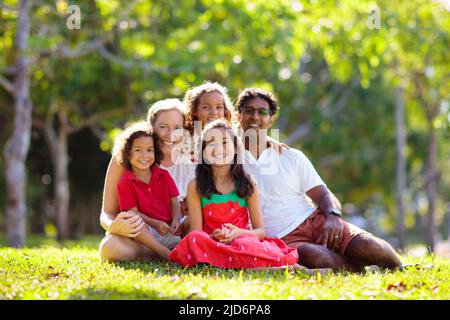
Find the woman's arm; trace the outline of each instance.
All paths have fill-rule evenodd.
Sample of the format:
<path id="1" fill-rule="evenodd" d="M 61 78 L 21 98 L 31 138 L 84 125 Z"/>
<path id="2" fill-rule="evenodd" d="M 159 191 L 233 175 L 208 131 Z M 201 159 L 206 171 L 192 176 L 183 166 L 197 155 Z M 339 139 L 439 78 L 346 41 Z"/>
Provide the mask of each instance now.
<path id="1" fill-rule="evenodd" d="M 103 193 L 102 210 L 100 217 L 100 223 L 105 230 L 109 231 L 111 224 L 114 220 L 119 212 L 117 194 L 116 192 L 117 186 L 124 171 L 124 168 L 116 162 L 114 158 L 111 158 L 106 174 Z"/>
<path id="2" fill-rule="evenodd" d="M 199 193 L 198 195 L 196 184 L 196 180 L 192 179 L 189 183 L 187 189 L 187 204 L 189 213 L 190 225 L 189 231 L 202 230 L 202 222 L 201 199 Z"/>

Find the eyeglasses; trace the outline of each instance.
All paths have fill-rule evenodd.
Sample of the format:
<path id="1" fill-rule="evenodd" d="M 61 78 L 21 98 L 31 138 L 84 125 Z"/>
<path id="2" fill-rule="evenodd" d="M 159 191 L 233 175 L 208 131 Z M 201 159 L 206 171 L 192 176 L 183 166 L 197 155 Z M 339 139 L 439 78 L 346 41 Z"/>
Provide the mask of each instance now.
<path id="1" fill-rule="evenodd" d="M 272 112 L 268 109 L 262 108 L 257 109 L 249 107 L 248 108 L 244 108 L 243 111 L 244 114 L 249 116 L 253 116 L 255 114 L 255 110 L 261 118 L 262 117 L 272 114 L 270 113 Z"/>

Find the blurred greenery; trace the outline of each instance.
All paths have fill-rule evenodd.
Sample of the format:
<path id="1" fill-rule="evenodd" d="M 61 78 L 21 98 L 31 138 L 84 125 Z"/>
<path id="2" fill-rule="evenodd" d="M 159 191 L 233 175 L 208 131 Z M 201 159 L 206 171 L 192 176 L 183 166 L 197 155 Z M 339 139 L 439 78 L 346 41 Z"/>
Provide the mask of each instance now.
<path id="1" fill-rule="evenodd" d="M 414 234 L 423 230 L 428 208 L 425 189 L 426 163 L 431 127 L 436 134 L 438 146 L 437 157 L 438 166 L 437 223 L 443 235 L 448 235 L 450 223 L 450 170 L 449 33 L 450 27 L 449 8 L 445 1 L 414 0 L 410 1 L 312 1 L 285 0 L 263 1 L 226 0 L 150 1 L 87 0 L 78 2 L 34 0 L 31 18 L 30 57 L 31 90 L 35 122 L 27 164 L 28 172 L 27 199 L 28 231 L 43 233 L 56 224 L 55 200 L 53 195 L 55 159 L 50 156 L 50 145 L 38 123 L 49 119 L 55 134 L 61 134 L 64 122 L 73 129 L 68 136 L 71 231 L 73 235 L 102 232 L 98 222 L 103 182 L 113 135 L 124 123 L 144 116 L 149 105 L 159 99 L 170 97 L 181 98 L 186 90 L 207 80 L 218 81 L 228 88 L 233 101 L 244 87 L 257 86 L 272 90 L 280 101 L 281 109 L 274 127 L 281 130 L 281 140 L 304 151 L 310 158 L 329 187 L 343 203 L 351 203 L 370 223 L 373 232 L 392 236 L 396 221 L 395 184 L 396 157 L 395 140 L 395 91 L 398 86 L 404 89 L 407 138 L 407 167 L 406 228 Z M 17 11 L 0 8 L 0 74 L 12 79 L 6 70 L 14 63 L 15 51 L 13 41 L 17 25 Z M 12 99 L 4 90 L 0 91 L 0 152 L 11 130 L 12 118 Z M 82 10 L 80 30 L 67 28 L 67 9 L 73 3 Z M 4 230 L 5 194 L 0 191 L 0 230 Z M 0 190 L 6 190 L 2 162 L 0 162 Z M 10 0 L 4 4 L 14 8 L 18 1 Z M 97 115 L 96 121 L 87 125 L 85 121 Z M 98 40 L 101 46 L 88 46 Z"/>
<path id="2" fill-rule="evenodd" d="M 101 240 L 102 236 L 98 234 L 94 235 L 84 235 L 76 239 L 66 240 L 59 242 L 56 238 L 54 234 L 53 236 L 42 234 L 32 234 L 27 237 L 27 248 L 51 247 L 58 248 L 67 248 L 69 249 L 77 247 L 82 247 L 92 249 L 97 249 Z M 6 246 L 7 240 L 5 234 L 0 233 L 0 246 Z"/>

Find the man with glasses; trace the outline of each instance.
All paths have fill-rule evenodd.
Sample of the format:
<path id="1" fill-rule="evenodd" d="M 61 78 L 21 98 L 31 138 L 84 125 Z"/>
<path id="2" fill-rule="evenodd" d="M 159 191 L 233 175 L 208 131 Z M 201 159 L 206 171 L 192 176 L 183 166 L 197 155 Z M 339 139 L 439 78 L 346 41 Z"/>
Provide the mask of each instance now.
<path id="1" fill-rule="evenodd" d="M 299 263 L 309 268 L 330 268 L 353 272 L 362 271 L 366 265 L 376 265 L 383 268 L 393 269 L 402 265 L 394 250 L 387 242 L 343 220 L 341 214 L 341 205 L 337 198 L 331 193 L 307 157 L 300 151 L 292 148 L 285 150 L 280 154 L 272 148 L 266 132 L 271 126 L 278 107 L 277 101 L 271 93 L 258 88 L 248 88 L 240 93 L 237 102 L 238 116 L 243 132 L 245 151 L 245 168 L 256 180 L 260 189 L 266 236 L 281 238 L 287 245 L 298 249 Z"/>

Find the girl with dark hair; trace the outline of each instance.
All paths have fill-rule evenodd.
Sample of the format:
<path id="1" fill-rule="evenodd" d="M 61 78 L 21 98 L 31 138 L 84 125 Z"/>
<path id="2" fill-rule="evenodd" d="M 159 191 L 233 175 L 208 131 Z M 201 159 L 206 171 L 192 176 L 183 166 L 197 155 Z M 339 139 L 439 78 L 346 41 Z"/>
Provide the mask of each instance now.
<path id="1" fill-rule="evenodd" d="M 240 157 L 242 153 L 242 146 L 234 130 L 224 120 L 217 120 L 208 124 L 203 131 L 200 142 L 203 161 L 196 167 L 196 178 L 189 183 L 187 199 L 190 217 L 190 231 L 173 250 L 169 255 L 171 260 L 181 265 L 190 267 L 200 263 L 206 263 L 216 267 L 233 268 L 270 268 L 276 270 L 284 270 L 287 265 L 291 269 L 299 269 L 314 272 L 297 264 L 298 252 L 289 248 L 280 239 L 270 238 L 265 238 L 258 188 L 255 182 L 244 170 Z"/>

